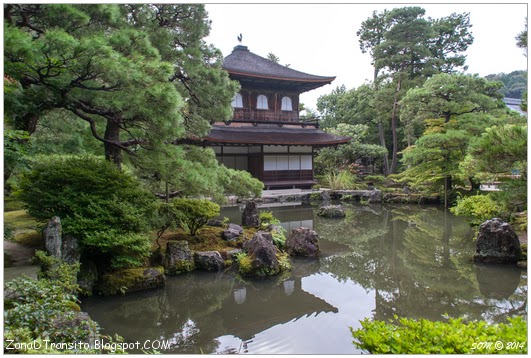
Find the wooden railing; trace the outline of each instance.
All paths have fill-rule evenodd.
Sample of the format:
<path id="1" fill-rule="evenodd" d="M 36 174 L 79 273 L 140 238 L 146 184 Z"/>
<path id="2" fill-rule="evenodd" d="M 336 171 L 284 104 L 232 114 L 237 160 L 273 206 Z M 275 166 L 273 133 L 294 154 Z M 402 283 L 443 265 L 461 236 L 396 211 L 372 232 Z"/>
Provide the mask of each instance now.
<path id="1" fill-rule="evenodd" d="M 263 181 L 287 181 L 308 180 L 313 180 L 313 174 L 312 170 L 278 170 L 274 171 L 263 171 Z"/>
<path id="2" fill-rule="evenodd" d="M 261 110 L 239 109 L 234 109 L 233 119 L 225 124 L 229 125 L 232 122 L 240 122 L 251 123 L 254 125 L 268 123 L 278 124 L 279 126 L 291 124 L 299 124 L 303 126 L 312 126 L 319 127 L 318 119 L 313 117 L 311 118 L 303 117 L 301 118 L 297 112 L 281 111 L 283 112 L 276 112 L 272 110 Z"/>
<path id="3" fill-rule="evenodd" d="M 266 121 L 297 122 L 299 121 L 299 113 L 295 111 L 288 111 L 276 112 L 273 110 L 261 110 L 239 109 L 235 109 L 233 119 L 235 121 L 243 120 L 248 121 Z"/>

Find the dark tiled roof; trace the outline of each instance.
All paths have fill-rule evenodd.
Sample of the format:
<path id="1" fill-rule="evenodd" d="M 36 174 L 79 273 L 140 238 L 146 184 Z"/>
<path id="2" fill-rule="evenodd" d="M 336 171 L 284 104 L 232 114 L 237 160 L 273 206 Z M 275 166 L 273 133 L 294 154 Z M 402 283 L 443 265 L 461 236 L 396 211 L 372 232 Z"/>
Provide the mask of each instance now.
<path id="1" fill-rule="evenodd" d="M 231 74 L 240 77 L 242 76 L 281 81 L 290 81 L 304 84 L 303 89 L 306 90 L 317 88 L 323 85 L 331 83 L 335 79 L 334 75 L 329 77 L 312 75 L 289 68 L 257 55 L 249 51 L 246 46 L 239 45 L 235 47 L 232 53 L 225 58 L 222 67 Z"/>
<path id="2" fill-rule="evenodd" d="M 333 135 L 314 128 L 288 127 L 279 127 L 276 125 L 258 125 L 257 127 L 249 126 L 227 126 L 223 124 L 219 125 L 213 125 L 211 131 L 204 141 L 213 144 L 235 144 L 258 145 L 299 145 L 328 146 L 350 142 L 351 137 L 346 137 Z"/>

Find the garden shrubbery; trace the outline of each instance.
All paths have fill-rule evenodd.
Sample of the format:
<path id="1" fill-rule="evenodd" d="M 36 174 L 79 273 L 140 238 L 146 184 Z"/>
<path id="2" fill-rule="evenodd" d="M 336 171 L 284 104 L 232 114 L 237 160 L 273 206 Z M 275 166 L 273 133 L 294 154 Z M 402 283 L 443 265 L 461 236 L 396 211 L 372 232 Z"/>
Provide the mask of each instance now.
<path id="1" fill-rule="evenodd" d="M 189 232 L 194 237 L 202 227 L 211 219 L 219 215 L 220 210 L 220 206 L 217 204 L 205 199 L 198 199 L 179 198 L 171 200 L 170 206 L 173 208 L 169 211 L 173 213 L 177 223 L 177 226 Z"/>
<path id="2" fill-rule="evenodd" d="M 468 217 L 470 222 L 475 225 L 479 225 L 485 221 L 499 216 L 502 209 L 489 195 L 476 195 L 466 197 L 458 198 L 455 206 L 450 209 L 453 214 Z"/>
<path id="3" fill-rule="evenodd" d="M 141 266 L 150 253 L 150 244 L 149 229 L 157 205 L 155 197 L 142 187 L 141 183 L 131 175 L 119 170 L 112 164 L 101 158 L 90 156 L 51 156 L 53 157 L 32 164 L 32 170 L 24 174 L 20 182 L 18 196 L 24 203 L 29 214 L 38 220 L 45 221 L 54 216 L 60 216 L 64 234 L 70 234 L 78 238 L 85 255 L 90 255 L 91 259 L 103 267 L 119 268 Z"/>
<path id="4" fill-rule="evenodd" d="M 404 318 L 399 319 L 395 316 L 395 322 L 387 323 L 382 321 L 365 319 L 361 323 L 363 328 L 355 330 L 350 328 L 354 339 L 353 343 L 359 348 L 366 350 L 373 354 L 496 354 L 527 354 L 527 323 L 522 317 L 508 318 L 508 323 L 490 324 L 484 321 L 475 321 L 463 323 L 462 319 L 450 319 L 446 322 L 435 322 L 424 319 L 417 320 Z"/>
<path id="5" fill-rule="evenodd" d="M 90 343 L 99 337 L 99 326 L 86 315 L 81 314 L 76 295 L 78 288 L 76 282 L 76 275 L 79 264 L 68 265 L 55 258 L 46 256 L 43 252 L 39 252 L 37 257 L 41 265 L 39 280 L 34 280 L 24 276 L 5 283 L 4 288 L 4 353 L 38 353 L 42 354 L 59 353 L 60 350 L 50 348 L 49 343 L 79 342 Z M 92 349 L 80 345 L 76 351 L 67 350 L 70 353 L 97 353 Z M 11 339 L 13 341 L 11 346 L 7 345 Z"/>

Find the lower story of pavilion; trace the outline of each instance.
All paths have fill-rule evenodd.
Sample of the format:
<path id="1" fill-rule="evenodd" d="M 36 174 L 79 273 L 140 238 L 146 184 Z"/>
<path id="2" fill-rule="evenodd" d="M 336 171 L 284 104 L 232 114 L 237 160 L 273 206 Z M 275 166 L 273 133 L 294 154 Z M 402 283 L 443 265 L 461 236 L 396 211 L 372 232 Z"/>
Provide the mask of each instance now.
<path id="1" fill-rule="evenodd" d="M 348 142 L 350 138 L 332 135 L 314 128 L 280 128 L 276 126 L 262 126 L 258 127 L 248 126 L 230 127 L 225 125 L 219 126 L 214 125 L 212 130 L 203 143 L 213 149 L 219 162 L 229 168 L 248 171 L 252 176 L 263 182 L 266 189 L 281 188 L 311 188 L 316 182 L 314 176 L 314 157 L 318 149 L 327 146 L 337 145 Z"/>

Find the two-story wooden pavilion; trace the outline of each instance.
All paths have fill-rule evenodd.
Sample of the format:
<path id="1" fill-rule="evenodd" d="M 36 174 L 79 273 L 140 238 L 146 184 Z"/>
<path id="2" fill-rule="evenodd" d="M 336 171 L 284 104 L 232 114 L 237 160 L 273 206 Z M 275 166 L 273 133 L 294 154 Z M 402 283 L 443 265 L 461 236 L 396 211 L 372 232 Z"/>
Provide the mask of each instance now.
<path id="1" fill-rule="evenodd" d="M 203 144 L 212 147 L 221 163 L 230 168 L 249 171 L 252 175 L 263 182 L 266 188 L 279 188 L 310 187 L 314 184 L 313 157 L 317 149 L 324 147 L 347 143 L 351 138 L 332 135 L 319 130 L 317 120 L 306 120 L 299 117 L 299 94 L 331 83 L 336 77 L 316 76 L 291 69 L 250 52 L 246 46 L 239 45 L 234 48 L 233 52 L 224 59 L 223 68 L 228 72 L 231 79 L 239 81 L 241 89 L 234 98 L 232 104 L 234 111 L 233 119 L 229 122 L 216 122 L 208 136 L 204 139 Z"/>

